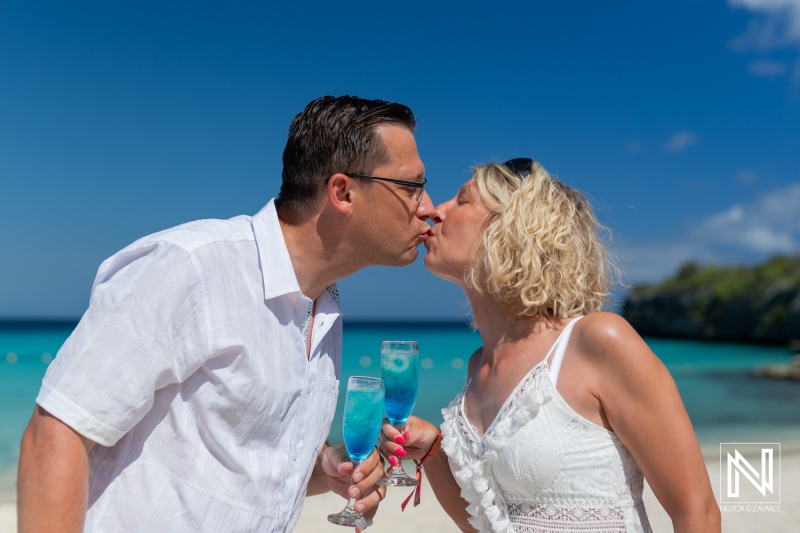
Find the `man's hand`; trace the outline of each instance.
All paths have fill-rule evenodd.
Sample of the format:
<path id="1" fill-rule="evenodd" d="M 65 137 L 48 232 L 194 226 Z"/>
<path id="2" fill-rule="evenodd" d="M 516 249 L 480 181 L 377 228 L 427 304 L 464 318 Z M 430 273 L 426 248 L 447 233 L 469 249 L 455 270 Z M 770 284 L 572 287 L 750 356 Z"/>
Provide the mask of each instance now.
<path id="1" fill-rule="evenodd" d="M 339 445 L 334 447 L 328 447 L 323 453 L 320 460 L 321 466 L 327 478 L 328 487 L 334 492 L 347 499 L 351 497 L 357 499 L 354 509 L 368 517 L 374 516 L 379 503 L 385 498 L 386 488 L 375 484 L 384 474 L 384 463 L 382 458 L 375 449 L 355 470 L 344 445 Z"/>

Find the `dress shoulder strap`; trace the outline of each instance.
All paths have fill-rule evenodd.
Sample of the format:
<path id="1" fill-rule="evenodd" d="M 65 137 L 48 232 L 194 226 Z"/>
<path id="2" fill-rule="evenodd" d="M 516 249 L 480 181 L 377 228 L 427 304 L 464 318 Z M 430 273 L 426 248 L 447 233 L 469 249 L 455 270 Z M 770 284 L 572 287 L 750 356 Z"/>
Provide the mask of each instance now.
<path id="1" fill-rule="evenodd" d="M 561 333 L 555 343 L 552 350 L 553 352 L 552 359 L 548 364 L 550 370 L 550 374 L 554 387 L 556 386 L 563 358 L 573 329 L 575 325 L 583 316 L 579 316 L 570 321 Z"/>

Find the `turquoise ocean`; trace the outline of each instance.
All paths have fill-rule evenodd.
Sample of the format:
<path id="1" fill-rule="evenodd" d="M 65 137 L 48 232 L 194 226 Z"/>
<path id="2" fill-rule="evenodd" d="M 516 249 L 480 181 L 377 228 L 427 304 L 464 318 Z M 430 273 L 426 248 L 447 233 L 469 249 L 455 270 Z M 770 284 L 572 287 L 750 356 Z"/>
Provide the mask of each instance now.
<path id="1" fill-rule="evenodd" d="M 701 443 L 716 444 L 723 442 L 777 442 L 800 439 L 800 383 L 751 377 L 749 372 L 755 367 L 771 363 L 788 363 L 793 353 L 787 348 L 698 342 L 647 338 L 647 343 L 666 365 L 676 382 Z M 345 329 L 339 403 L 330 436 L 330 442 L 342 442 L 341 417 L 347 378 L 352 375 L 380 376 L 380 345 L 382 340 L 418 340 L 421 363 L 419 396 L 413 413 L 436 423 L 442 421 L 440 412 L 463 387 L 466 375 L 466 363 L 471 353 L 481 345 L 479 334 L 471 330 L 466 323 L 345 323 Z M 75 325 L 67 323 L 0 323 L 0 500 L 13 500 L 20 439 L 32 411 L 41 380 L 47 367 Z"/>

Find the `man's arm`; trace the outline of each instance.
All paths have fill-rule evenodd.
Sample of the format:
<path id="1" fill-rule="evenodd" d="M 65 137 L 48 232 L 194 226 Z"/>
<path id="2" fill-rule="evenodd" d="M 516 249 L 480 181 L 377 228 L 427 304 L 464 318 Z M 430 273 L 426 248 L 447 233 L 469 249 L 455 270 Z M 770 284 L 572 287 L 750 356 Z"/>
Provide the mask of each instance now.
<path id="1" fill-rule="evenodd" d="M 70 427 L 37 405 L 22 438 L 18 474 L 18 533 L 80 533 L 83 528 L 88 498 L 88 451 L 96 444 L 77 433 Z"/>

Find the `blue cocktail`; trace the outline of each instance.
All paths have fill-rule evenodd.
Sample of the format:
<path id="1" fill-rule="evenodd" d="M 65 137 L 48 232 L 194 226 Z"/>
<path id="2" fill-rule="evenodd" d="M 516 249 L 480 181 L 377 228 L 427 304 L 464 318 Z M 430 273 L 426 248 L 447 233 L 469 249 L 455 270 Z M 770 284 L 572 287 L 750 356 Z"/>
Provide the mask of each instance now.
<path id="1" fill-rule="evenodd" d="M 384 389 L 365 389 L 348 390 L 345 402 L 343 428 L 345 446 L 352 461 L 360 463 L 371 454 L 379 437 L 384 407 Z"/>
<path id="2" fill-rule="evenodd" d="M 381 371 L 385 386 L 385 412 L 391 424 L 402 433 L 407 419 L 413 410 L 418 391 L 418 347 L 416 341 L 384 341 L 382 345 L 381 358 Z M 407 475 L 400 463 L 389 471 L 378 483 L 387 486 L 412 486 L 420 484 L 417 480 Z"/>
<path id="3" fill-rule="evenodd" d="M 372 452 L 379 437 L 383 417 L 384 403 L 384 384 L 381 379 L 368 377 L 354 376 L 349 378 L 344 408 L 343 424 L 344 444 L 355 469 Z M 372 520 L 363 516 L 354 510 L 355 498 L 349 498 L 346 507 L 342 512 L 327 516 L 330 522 L 340 525 L 364 528 L 372 525 Z"/>

